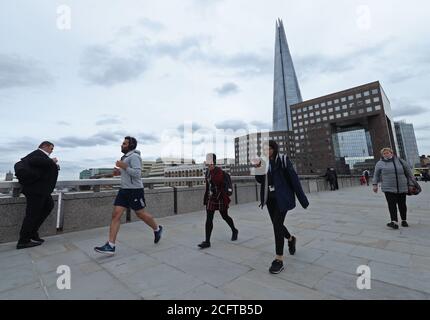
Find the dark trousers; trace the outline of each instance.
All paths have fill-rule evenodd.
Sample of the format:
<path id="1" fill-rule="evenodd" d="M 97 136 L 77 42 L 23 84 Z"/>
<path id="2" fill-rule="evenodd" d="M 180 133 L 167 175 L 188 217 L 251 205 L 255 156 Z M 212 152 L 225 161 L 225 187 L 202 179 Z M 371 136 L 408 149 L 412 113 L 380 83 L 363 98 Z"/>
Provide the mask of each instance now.
<path id="1" fill-rule="evenodd" d="M 207 210 L 207 215 L 205 227 L 206 237 L 206 242 L 210 242 L 211 235 L 213 228 L 213 220 L 215 211 L 213 211 Z M 220 213 L 222 217 L 227 223 L 230 227 L 232 231 L 235 231 L 236 229 L 234 225 L 233 219 L 228 215 L 228 210 L 220 210 Z"/>
<path id="2" fill-rule="evenodd" d="M 26 209 L 26 213 L 21 229 L 19 242 L 24 243 L 29 242 L 31 238 L 38 236 L 38 231 L 40 227 L 49 215 L 54 207 L 54 202 L 51 195 L 43 195 L 25 194 L 27 204 Z"/>
<path id="3" fill-rule="evenodd" d="M 284 223 L 287 212 L 281 213 L 277 204 L 275 192 L 270 192 L 268 197 L 268 201 L 266 203 L 269 213 L 273 226 L 275 238 L 275 245 L 276 255 L 282 256 L 284 252 L 284 244 L 285 238 L 289 239 L 291 236 L 288 230 L 285 226 Z"/>
<path id="4" fill-rule="evenodd" d="M 397 207 L 398 207 L 402 221 L 406 221 L 407 219 L 406 193 L 401 194 L 393 193 L 386 192 L 385 195 L 389 209 L 391 220 L 397 222 L 398 220 L 397 211 Z"/>

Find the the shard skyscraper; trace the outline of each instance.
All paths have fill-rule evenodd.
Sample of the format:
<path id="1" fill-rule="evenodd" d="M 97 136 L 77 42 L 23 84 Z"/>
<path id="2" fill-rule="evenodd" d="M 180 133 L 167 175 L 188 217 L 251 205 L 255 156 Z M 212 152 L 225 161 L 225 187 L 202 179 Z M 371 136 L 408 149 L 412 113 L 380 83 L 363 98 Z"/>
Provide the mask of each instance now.
<path id="1" fill-rule="evenodd" d="M 274 68 L 274 89 L 273 112 L 273 131 L 292 131 L 292 123 L 290 107 L 291 105 L 302 102 L 302 98 L 295 70 L 289 48 L 282 20 L 280 18 L 276 23 L 275 61 Z"/>

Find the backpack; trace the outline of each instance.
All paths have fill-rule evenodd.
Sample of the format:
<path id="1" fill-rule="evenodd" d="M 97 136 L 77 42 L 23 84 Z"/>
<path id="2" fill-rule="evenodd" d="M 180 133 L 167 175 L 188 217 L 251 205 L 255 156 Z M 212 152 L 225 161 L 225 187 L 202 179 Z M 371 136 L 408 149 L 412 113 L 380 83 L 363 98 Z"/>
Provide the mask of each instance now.
<path id="1" fill-rule="evenodd" d="M 36 181 L 40 177 L 38 173 L 29 165 L 28 161 L 24 160 L 19 160 L 14 166 L 15 176 L 17 177 L 20 184 L 26 186 L 24 185 L 29 185 Z"/>
<path id="2" fill-rule="evenodd" d="M 233 193 L 233 189 L 232 182 L 230 174 L 226 172 L 223 169 L 224 179 L 224 189 L 226 194 L 230 197 Z"/>

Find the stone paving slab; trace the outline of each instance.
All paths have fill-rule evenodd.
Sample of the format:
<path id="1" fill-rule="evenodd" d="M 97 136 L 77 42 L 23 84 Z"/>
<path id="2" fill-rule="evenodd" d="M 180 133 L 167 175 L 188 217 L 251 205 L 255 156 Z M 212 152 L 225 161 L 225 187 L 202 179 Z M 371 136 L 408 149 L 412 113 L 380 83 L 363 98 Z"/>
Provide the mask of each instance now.
<path id="1" fill-rule="evenodd" d="M 158 219 L 165 229 L 161 243 L 153 244 L 153 231 L 141 221 L 122 225 L 118 236 L 117 253 L 114 257 L 102 256 L 94 252 L 93 248 L 104 243 L 108 234 L 108 226 L 101 228 L 47 237 L 42 246 L 24 250 L 15 250 L 15 243 L 0 244 L 0 299 L 235 299 L 430 299 L 430 203 L 429 199 L 430 185 L 423 185 L 423 193 L 417 197 L 408 197 L 410 229 L 388 230 L 385 225 L 390 218 L 383 193 L 373 194 L 368 187 L 355 187 L 334 192 L 314 193 L 309 195 L 311 206 L 306 210 L 298 208 L 288 213 L 286 221 L 289 231 L 297 237 L 297 253 L 291 257 L 285 245 L 285 270 L 277 275 L 269 274 L 268 269 L 274 257 L 274 236 L 267 210 L 262 210 L 254 203 L 232 206 L 230 212 L 239 231 L 239 240 L 232 243 L 230 230 L 217 212 L 215 216 L 211 248 L 200 250 L 197 246 L 204 238 L 205 211 L 176 215 Z M 356 270 L 359 265 L 369 265 L 371 270 L 371 290 L 359 290 L 356 285 L 357 277 Z M 56 285 L 58 277 L 56 270 L 59 265 L 68 265 L 71 270 L 71 290 L 59 290 Z"/>

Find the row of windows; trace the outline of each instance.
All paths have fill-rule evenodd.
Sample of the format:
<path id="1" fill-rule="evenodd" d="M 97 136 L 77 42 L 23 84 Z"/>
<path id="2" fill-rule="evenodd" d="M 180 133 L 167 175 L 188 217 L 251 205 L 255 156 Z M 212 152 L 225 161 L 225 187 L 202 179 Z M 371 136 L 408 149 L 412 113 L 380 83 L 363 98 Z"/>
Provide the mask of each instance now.
<path id="1" fill-rule="evenodd" d="M 322 103 L 304 107 L 293 110 L 292 109 L 292 114 L 300 113 L 314 110 L 335 104 L 342 103 L 340 102 L 352 101 L 352 100 L 370 96 L 370 94 L 375 95 L 379 93 L 379 89 L 374 89 L 371 91 L 367 91 L 353 95 L 349 95 L 348 97 L 343 97 L 339 99 L 330 100 L 326 102 L 322 102 Z M 378 100 L 379 102 L 379 98 L 378 96 Z M 369 100 L 371 99 L 366 99 Z"/>
<path id="2" fill-rule="evenodd" d="M 371 106 L 366 108 L 367 109 L 352 110 L 341 113 L 334 114 L 313 119 L 293 123 L 293 127 L 300 127 L 304 125 L 319 123 L 322 121 L 325 121 L 337 119 L 344 117 L 353 116 L 359 114 L 363 114 L 366 112 L 371 112 L 381 110 L 381 107 L 382 106 L 378 105 L 374 107 Z"/>
<path id="3" fill-rule="evenodd" d="M 302 114 L 295 116 L 291 117 L 293 121 L 310 118 L 311 117 L 318 116 L 322 114 L 332 113 L 336 111 L 346 110 L 349 108 L 354 108 L 356 105 L 353 103 L 348 104 L 345 104 L 341 106 L 340 105 L 333 108 L 322 109 L 320 110 Z M 372 99 L 367 99 L 364 102 L 364 104 L 368 105 L 372 103 L 372 100 Z M 373 100 L 376 103 L 380 101 L 380 97 L 374 97 Z M 356 106 L 363 106 L 363 105 L 363 101 L 359 101 Z M 294 109 L 291 114 L 296 114 Z"/>
<path id="4" fill-rule="evenodd" d="M 282 141 L 286 139 L 286 137 L 282 136 L 275 136 L 271 137 L 265 136 L 266 137 L 258 138 L 251 138 L 248 140 L 244 139 L 237 144 L 236 145 L 236 146 L 239 145 L 241 146 L 246 145 L 250 142 L 254 142 L 267 141 L 272 140 L 272 139 L 276 141 Z"/>

